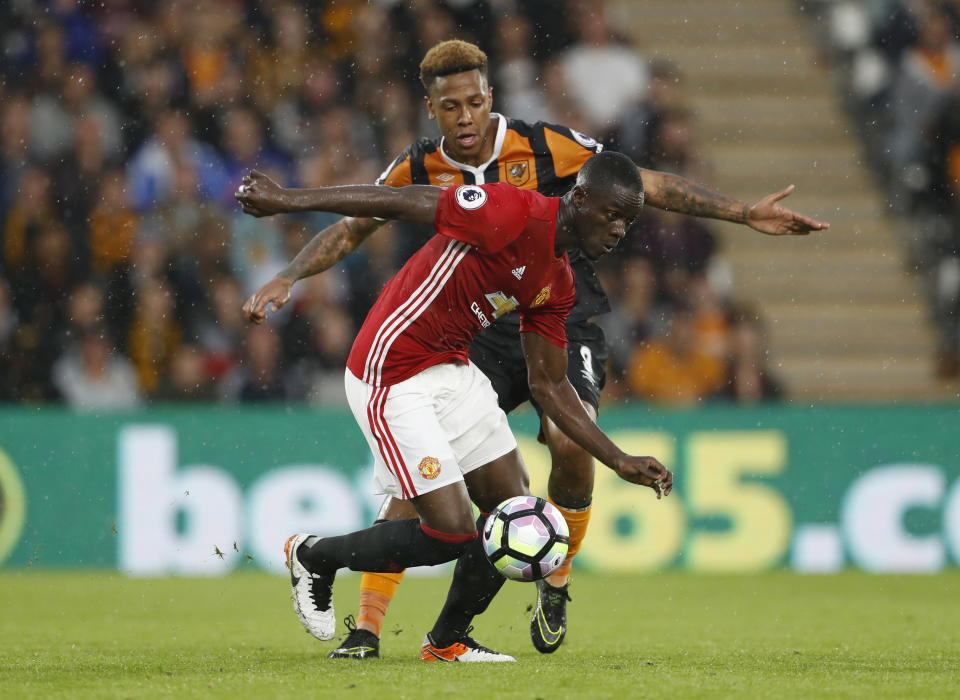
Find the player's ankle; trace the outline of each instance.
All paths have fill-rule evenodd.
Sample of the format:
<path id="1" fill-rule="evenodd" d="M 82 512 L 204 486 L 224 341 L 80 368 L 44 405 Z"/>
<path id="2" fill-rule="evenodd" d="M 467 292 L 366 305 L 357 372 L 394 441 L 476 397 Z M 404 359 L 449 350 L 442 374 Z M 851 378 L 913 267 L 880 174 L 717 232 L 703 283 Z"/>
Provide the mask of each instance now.
<path id="1" fill-rule="evenodd" d="M 568 572 L 563 574 L 554 574 L 545 578 L 545 582 L 552 587 L 556 588 L 560 588 L 566 585 L 569 580 L 569 576 Z"/>
<path id="2" fill-rule="evenodd" d="M 379 639 L 381 631 L 381 625 L 376 623 L 373 621 L 365 619 L 358 619 L 356 623 L 356 629 L 370 632 Z"/>
<path id="3" fill-rule="evenodd" d="M 435 626 L 428 635 L 428 639 L 436 648 L 441 649 L 448 647 L 458 640 L 461 635 L 457 635 L 454 631 L 446 627 L 439 628 Z"/>

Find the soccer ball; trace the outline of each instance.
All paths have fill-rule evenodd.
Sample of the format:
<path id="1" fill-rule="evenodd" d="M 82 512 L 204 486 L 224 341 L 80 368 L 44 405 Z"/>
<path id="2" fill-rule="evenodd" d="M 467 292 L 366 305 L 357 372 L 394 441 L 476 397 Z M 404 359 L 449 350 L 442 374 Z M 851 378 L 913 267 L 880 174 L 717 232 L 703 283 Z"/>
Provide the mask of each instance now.
<path id="1" fill-rule="evenodd" d="M 544 499 L 532 496 L 519 496 L 505 500 L 488 517 L 482 532 L 482 540 L 485 552 L 493 565 L 507 578 L 520 581 L 535 581 L 550 575 L 565 561 L 569 544 L 568 526 L 559 510 Z"/>

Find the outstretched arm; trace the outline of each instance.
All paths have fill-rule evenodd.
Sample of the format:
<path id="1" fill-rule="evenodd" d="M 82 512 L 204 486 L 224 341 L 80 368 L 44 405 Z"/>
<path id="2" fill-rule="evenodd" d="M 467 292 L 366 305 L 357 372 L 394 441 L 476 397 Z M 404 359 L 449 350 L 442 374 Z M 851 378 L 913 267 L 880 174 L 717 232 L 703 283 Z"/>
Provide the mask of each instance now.
<path id="1" fill-rule="evenodd" d="M 397 219 L 432 225 L 442 188 L 425 185 L 414 185 L 398 188 L 379 185 L 353 185 L 298 189 L 279 188 L 277 201 L 273 203 L 273 212 L 258 194 L 267 187 L 267 182 L 276 185 L 264 175 L 255 170 L 243 178 L 243 183 L 234 195 L 246 212 L 249 207 L 251 214 L 263 216 L 273 213 L 307 211 L 324 211 L 354 217 L 374 217 L 386 219 Z"/>
<path id="2" fill-rule="evenodd" d="M 280 277 L 287 278 L 293 282 L 325 271 L 351 253 L 371 234 L 382 226 L 385 222 L 370 218 L 345 217 L 316 234 L 295 257 L 287 267 L 279 273 Z"/>
<path id="3" fill-rule="evenodd" d="M 253 170 L 243 181 L 235 196 L 246 213 L 259 217 L 282 213 L 318 210 L 346 214 L 345 218 L 320 232 L 302 249 L 287 267 L 250 297 L 242 308 L 249 321 L 262 324 L 269 311 L 276 311 L 288 302 L 293 284 L 298 280 L 327 270 L 353 251 L 384 222 L 370 217 L 395 218 L 424 223 L 433 223 L 441 188 L 422 186 L 401 188 L 367 185 L 306 189 L 289 189 L 281 187 L 268 177 Z"/>
<path id="4" fill-rule="evenodd" d="M 767 196 L 752 205 L 725 196 L 694 183 L 678 175 L 639 168 L 644 185 L 646 202 L 658 208 L 694 216 L 724 220 L 747 225 L 756 230 L 771 235 L 806 235 L 812 231 L 828 229 L 830 224 L 808 217 L 781 206 L 778 202 L 793 192 L 794 186 L 790 186 L 781 191 Z"/>
<path id="5" fill-rule="evenodd" d="M 346 217 L 317 234 L 279 275 L 293 282 L 327 270 L 352 252 L 371 234 L 386 222 L 366 217 Z M 324 188 L 310 189 L 286 189 L 264 174 L 253 169 L 243 180 L 235 195 L 244 212 L 258 218 L 277 214 L 319 210 L 325 197 Z"/>
<path id="6" fill-rule="evenodd" d="M 531 392 L 546 414 L 562 431 L 599 461 L 612 469 L 624 480 L 652 488 L 659 498 L 672 490 L 673 474 L 652 457 L 640 457 L 629 455 L 620 450 L 594 422 L 586 411 L 566 375 L 567 363 L 567 352 L 534 332 L 522 332 L 521 336 L 522 346 L 528 369 L 528 381 Z"/>
<path id="7" fill-rule="evenodd" d="M 265 284 L 247 300 L 243 307 L 243 311 L 250 321 L 260 324 L 265 320 L 268 310 L 277 311 L 289 301 L 292 287 L 296 281 L 325 271 L 351 253 L 372 233 L 384 223 L 370 218 L 345 217 L 317 234 L 277 276 Z"/>

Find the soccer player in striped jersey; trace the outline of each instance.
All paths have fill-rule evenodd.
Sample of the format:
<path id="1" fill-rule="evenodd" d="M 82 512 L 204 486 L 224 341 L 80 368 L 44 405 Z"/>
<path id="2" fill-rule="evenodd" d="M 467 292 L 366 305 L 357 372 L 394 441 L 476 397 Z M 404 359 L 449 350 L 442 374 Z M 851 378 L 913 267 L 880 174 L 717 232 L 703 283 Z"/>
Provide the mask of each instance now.
<path id="1" fill-rule="evenodd" d="M 438 122 L 441 139 L 419 139 L 394 160 L 377 181 L 387 185 L 429 184 L 444 187 L 501 182 L 559 197 L 571 188 L 582 165 L 603 147 L 592 138 L 562 126 L 516 120 L 493 112 L 492 90 L 487 82 L 487 56 L 475 45 L 455 40 L 438 43 L 423 58 L 420 75 L 429 116 Z M 557 573 L 538 585 L 538 597 L 531 622 L 531 638 L 536 648 L 545 654 L 556 650 L 565 638 L 569 572 L 589 523 L 594 475 L 594 458 L 559 430 L 536 402 L 531 401 L 541 416 L 541 438 L 548 446 L 552 460 L 547 496 L 565 514 L 571 537 L 568 559 Z M 800 235 L 829 226 L 785 208 L 777 203 L 793 190 L 788 188 L 749 205 L 708 190 L 675 175 L 639 168 L 649 205 L 686 214 L 738 222 L 769 235 Z M 590 318 L 610 311 L 609 302 L 590 261 L 575 252 L 570 256 L 577 287 L 576 301 L 567 321 L 569 379 L 588 413 L 595 419 L 605 376 L 606 343 L 601 330 Z M 471 346 L 471 359 L 490 379 L 506 412 L 531 398 L 527 385 L 526 368 L 519 341 L 518 321 L 509 315 L 482 333 Z M 382 622 L 403 573 L 364 574 L 361 584 L 361 601 L 355 627 L 332 656 L 358 658 L 377 657 Z M 288 272 L 296 279 L 324 271 L 360 245 L 383 222 L 367 217 L 348 217 L 318 233 Z M 262 175 L 254 174 L 237 197 L 245 212 L 257 216 L 317 209 L 313 190 L 286 190 Z M 388 499 L 378 517 L 378 521 L 413 516 L 404 501 Z"/>
<path id="2" fill-rule="evenodd" d="M 468 358 L 474 336 L 516 310 L 530 392 L 558 429 L 625 480 L 652 488 L 660 498 L 672 490 L 672 474 L 654 458 L 626 455 L 599 429 L 567 379 L 566 321 L 577 292 L 567 250 L 577 250 L 594 260 L 615 249 L 643 204 L 643 185 L 632 161 L 622 154 L 609 152 L 593 156 L 581 169 L 575 187 L 561 200 L 501 183 L 447 187 L 334 186 L 315 192 L 317 209 L 354 216 L 374 216 L 434 224 L 437 234 L 412 256 L 381 293 L 362 326 L 348 358 L 345 382 L 349 404 L 374 456 L 374 480 L 378 490 L 408 505 L 416 518 L 394 519 L 361 531 L 337 537 L 291 536 L 285 547 L 296 611 L 303 625 L 318 639 L 330 639 L 336 630 L 331 587 L 339 568 L 386 573 L 458 559 L 450 591 L 437 622 L 424 640 L 420 659 L 426 661 L 512 662 L 514 658 L 478 644 L 469 636 L 471 620 L 485 609 L 505 581 L 486 559 L 478 533 L 487 515 L 504 499 L 529 493 L 527 476 L 514 438 L 488 378 Z M 249 320 L 258 323 L 289 300 L 293 275 L 288 270 L 258 290 L 243 306 Z M 470 501 L 481 510 L 475 522 Z"/>

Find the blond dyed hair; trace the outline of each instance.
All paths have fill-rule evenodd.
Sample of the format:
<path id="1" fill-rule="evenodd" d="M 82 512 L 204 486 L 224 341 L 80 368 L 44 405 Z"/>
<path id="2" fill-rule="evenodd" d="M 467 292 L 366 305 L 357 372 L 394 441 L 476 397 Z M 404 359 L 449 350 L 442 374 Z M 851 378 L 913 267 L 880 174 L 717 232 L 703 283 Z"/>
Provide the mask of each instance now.
<path id="1" fill-rule="evenodd" d="M 420 80 L 425 90 L 429 91 L 430 86 L 439 77 L 478 69 L 482 75 L 487 79 L 488 61 L 486 53 L 474 44 L 460 40 L 447 40 L 436 45 L 427 52 L 420 64 Z"/>

